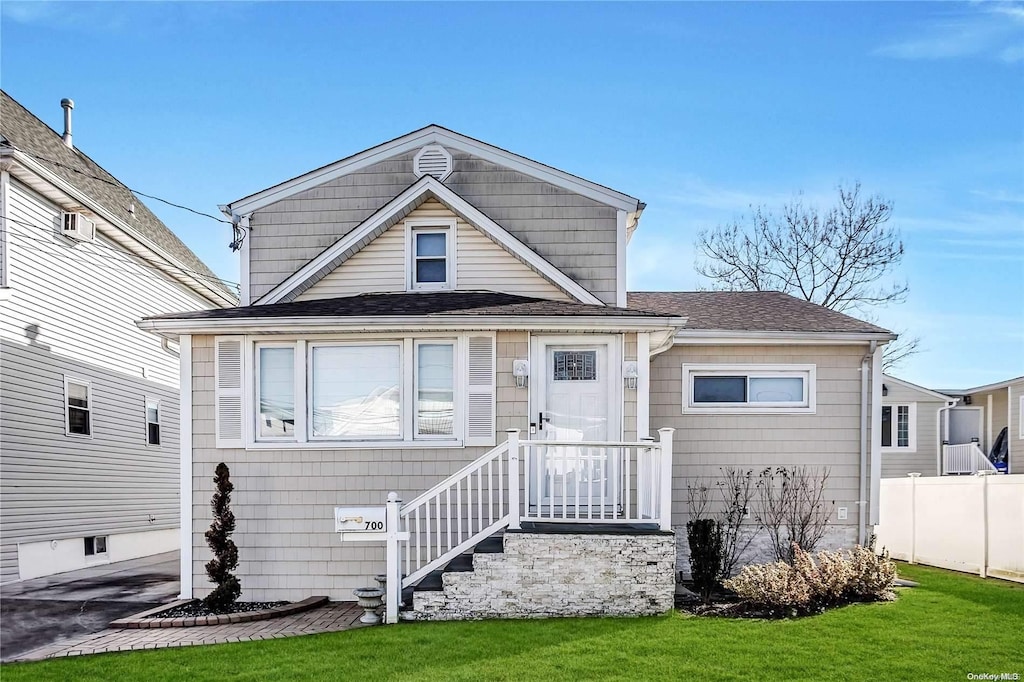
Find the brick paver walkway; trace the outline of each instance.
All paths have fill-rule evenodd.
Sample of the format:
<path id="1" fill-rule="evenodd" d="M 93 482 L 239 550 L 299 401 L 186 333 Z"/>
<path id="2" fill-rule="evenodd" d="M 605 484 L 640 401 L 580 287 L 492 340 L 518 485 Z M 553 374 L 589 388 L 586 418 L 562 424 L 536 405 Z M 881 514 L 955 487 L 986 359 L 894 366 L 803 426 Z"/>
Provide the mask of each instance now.
<path id="1" fill-rule="evenodd" d="M 256 622 L 180 628 L 109 629 L 76 639 L 67 639 L 28 652 L 16 659 L 21 661 L 109 652 L 262 640 L 345 630 L 363 626 L 358 620 L 364 611 L 353 602 L 336 602 L 302 613 Z"/>

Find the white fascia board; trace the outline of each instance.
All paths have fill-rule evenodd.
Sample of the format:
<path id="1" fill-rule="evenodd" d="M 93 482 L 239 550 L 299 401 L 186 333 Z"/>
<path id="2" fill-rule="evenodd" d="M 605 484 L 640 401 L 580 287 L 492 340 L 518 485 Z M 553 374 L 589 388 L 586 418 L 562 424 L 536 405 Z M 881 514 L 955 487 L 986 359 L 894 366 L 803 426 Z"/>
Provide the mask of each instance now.
<path id="1" fill-rule="evenodd" d="M 890 382 L 945 402 L 953 402 L 955 398 L 912 383 L 898 378 L 889 374 L 882 374 L 883 382 Z"/>
<path id="2" fill-rule="evenodd" d="M 616 225 L 616 306 L 626 308 L 627 304 L 627 271 L 628 213 L 623 210 L 618 210 Z"/>
<path id="3" fill-rule="evenodd" d="M 961 394 L 965 395 L 1007 388 L 1012 384 L 1019 382 L 1024 380 L 1024 376 L 1022 376 L 1004 381 L 963 390 Z"/>
<path id="4" fill-rule="evenodd" d="M 103 221 L 124 233 L 140 245 L 143 249 L 133 249 L 138 256 L 158 267 L 163 265 L 151 257 L 154 255 L 165 261 L 174 271 L 165 273 L 188 287 L 195 293 L 221 307 L 235 307 L 237 302 L 225 296 L 220 291 L 209 286 L 201 279 L 196 278 L 189 274 L 190 269 L 169 254 L 160 246 L 114 215 L 87 195 L 40 164 L 34 159 L 18 150 L 2 150 L 0 155 L 8 156 L 28 171 L 36 175 L 65 195 L 100 217 Z M 116 235 L 106 235 L 119 242 Z"/>
<path id="5" fill-rule="evenodd" d="M 594 305 L 606 305 L 602 301 L 535 252 L 456 193 L 431 176 L 424 176 L 368 218 L 358 227 L 343 237 L 258 300 L 257 305 L 277 303 L 318 273 L 326 266 L 346 251 L 355 247 L 369 235 L 408 206 L 425 195 L 432 195 L 532 269 L 579 302 Z"/>
<path id="6" fill-rule="evenodd" d="M 586 333 L 593 331 L 633 331 L 670 332 L 686 323 L 685 318 L 617 317 L 440 315 L 434 316 L 299 317 L 206 319 L 174 319 L 142 320 L 136 323 L 140 329 L 173 339 L 182 334 L 294 334 L 475 331 L 514 330 L 575 331 Z"/>
<path id="7" fill-rule="evenodd" d="M 838 345 L 854 343 L 868 343 L 872 341 L 883 343 L 896 339 L 896 335 L 888 333 L 808 332 L 731 331 L 683 329 L 675 334 L 674 345 L 749 345 L 753 344 L 764 345 L 790 344 L 811 345 Z"/>
<path id="8" fill-rule="evenodd" d="M 633 212 L 637 211 L 640 203 L 637 199 L 598 184 L 483 142 L 437 126 L 431 125 L 307 173 L 228 204 L 231 210 L 239 214 L 247 214 L 337 178 L 354 172 L 388 158 L 431 144 L 437 144 L 465 152 L 587 197 L 614 208 Z"/>

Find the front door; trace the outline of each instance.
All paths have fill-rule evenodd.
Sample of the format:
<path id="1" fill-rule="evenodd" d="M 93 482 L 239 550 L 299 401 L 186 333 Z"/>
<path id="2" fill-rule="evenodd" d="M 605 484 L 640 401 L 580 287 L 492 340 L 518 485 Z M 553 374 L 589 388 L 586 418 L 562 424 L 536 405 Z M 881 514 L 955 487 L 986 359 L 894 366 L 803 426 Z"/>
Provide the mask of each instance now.
<path id="1" fill-rule="evenodd" d="M 617 338 L 597 336 L 577 338 L 548 337 L 536 339 L 531 365 L 543 370 L 536 375 L 533 403 L 536 428 L 532 440 L 559 441 L 563 444 L 532 450 L 536 454 L 531 464 L 534 485 L 531 489 L 531 503 L 559 507 L 569 501 L 610 499 L 610 488 L 617 479 L 616 462 L 609 459 L 607 448 L 577 447 L 567 444 L 574 442 L 601 442 L 619 440 L 621 436 L 619 417 L 621 374 Z"/>

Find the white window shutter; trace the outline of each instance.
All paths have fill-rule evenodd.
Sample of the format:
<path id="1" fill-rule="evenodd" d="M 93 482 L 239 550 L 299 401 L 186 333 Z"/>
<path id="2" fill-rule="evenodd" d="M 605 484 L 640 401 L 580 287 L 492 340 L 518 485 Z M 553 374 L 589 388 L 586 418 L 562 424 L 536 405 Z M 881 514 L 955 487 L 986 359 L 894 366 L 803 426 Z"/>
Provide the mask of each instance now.
<path id="1" fill-rule="evenodd" d="M 215 342 L 215 391 L 216 443 L 217 448 L 237 448 L 243 446 L 242 429 L 242 339 L 238 337 L 216 337 Z"/>
<path id="2" fill-rule="evenodd" d="M 495 370 L 495 338 L 491 336 L 470 336 L 467 345 L 467 402 L 466 445 L 475 446 L 493 446 L 495 442 L 495 413 L 496 409 Z"/>

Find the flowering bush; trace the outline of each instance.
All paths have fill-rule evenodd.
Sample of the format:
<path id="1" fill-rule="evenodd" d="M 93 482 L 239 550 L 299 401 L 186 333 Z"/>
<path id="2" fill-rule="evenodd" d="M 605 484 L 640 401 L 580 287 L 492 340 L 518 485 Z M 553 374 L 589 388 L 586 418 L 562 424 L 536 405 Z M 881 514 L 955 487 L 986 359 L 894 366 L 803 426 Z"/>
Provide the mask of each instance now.
<path id="1" fill-rule="evenodd" d="M 832 552 L 822 551 L 812 556 L 793 543 L 793 564 L 781 562 L 745 566 L 735 578 L 723 582 L 724 586 L 734 591 L 747 605 L 767 609 L 770 613 L 794 615 L 822 610 L 827 607 L 853 601 L 888 600 L 894 597 L 892 589 L 896 574 L 895 566 L 886 553 L 879 557 L 869 548 L 857 547 L 853 550 Z"/>

